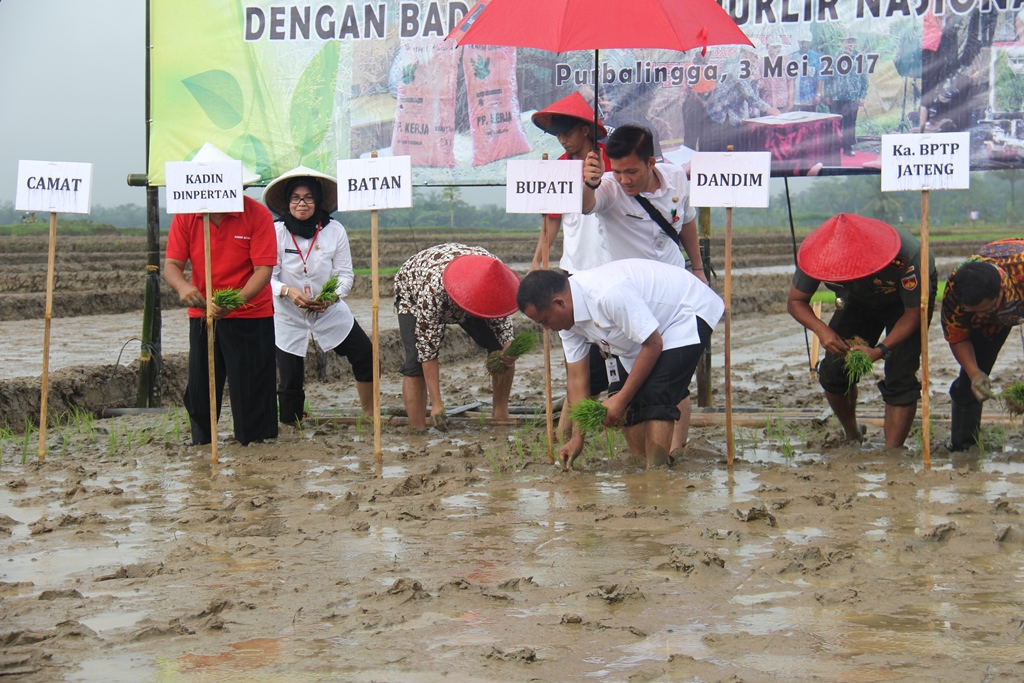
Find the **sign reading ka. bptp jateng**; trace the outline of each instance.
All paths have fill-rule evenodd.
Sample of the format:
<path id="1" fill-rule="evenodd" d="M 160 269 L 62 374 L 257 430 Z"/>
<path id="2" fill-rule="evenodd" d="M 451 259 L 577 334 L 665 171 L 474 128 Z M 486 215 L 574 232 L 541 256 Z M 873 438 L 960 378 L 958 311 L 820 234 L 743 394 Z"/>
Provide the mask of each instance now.
<path id="1" fill-rule="evenodd" d="M 91 213 L 91 192 L 93 165 L 89 163 L 35 161 L 32 160 L 20 160 L 19 165 L 15 207 L 17 211 L 35 211 L 83 214 Z"/>
<path id="2" fill-rule="evenodd" d="M 223 213 L 240 212 L 244 210 L 242 184 L 242 163 L 238 161 L 193 162 L 169 162 L 165 163 L 167 212 L 171 214 L 188 213 Z"/>
<path id="3" fill-rule="evenodd" d="M 511 160 L 507 163 L 506 208 L 507 213 L 581 213 L 583 193 L 582 188 L 582 160 Z"/>
<path id="4" fill-rule="evenodd" d="M 407 208 L 412 207 L 412 182 L 411 157 L 406 156 L 338 160 L 337 164 L 338 174 L 338 211 L 346 211 Z"/>
<path id="5" fill-rule="evenodd" d="M 734 207 L 765 208 L 769 206 L 770 192 L 771 152 L 694 152 L 691 159 L 690 174 L 690 204 L 699 207 Z"/>
<path id="6" fill-rule="evenodd" d="M 911 191 L 957 189 L 969 189 L 970 157 L 970 132 L 956 133 L 882 135 L 881 146 L 881 191 Z"/>

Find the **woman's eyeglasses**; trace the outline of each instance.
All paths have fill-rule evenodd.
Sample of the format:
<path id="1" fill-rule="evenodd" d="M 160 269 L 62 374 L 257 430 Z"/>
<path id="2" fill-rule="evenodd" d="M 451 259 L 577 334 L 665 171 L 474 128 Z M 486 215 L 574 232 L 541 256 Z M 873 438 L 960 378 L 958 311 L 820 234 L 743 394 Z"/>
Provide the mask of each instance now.
<path id="1" fill-rule="evenodd" d="M 305 197 L 301 197 L 293 194 L 290 198 L 290 204 L 302 204 L 306 205 L 311 206 L 315 204 L 315 199 L 311 196 Z"/>

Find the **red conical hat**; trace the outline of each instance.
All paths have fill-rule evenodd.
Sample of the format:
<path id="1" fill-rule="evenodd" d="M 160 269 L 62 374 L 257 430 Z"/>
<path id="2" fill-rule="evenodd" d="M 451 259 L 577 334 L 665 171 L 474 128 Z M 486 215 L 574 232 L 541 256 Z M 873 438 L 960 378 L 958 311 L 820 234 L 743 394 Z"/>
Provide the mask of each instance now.
<path id="1" fill-rule="evenodd" d="M 809 234 L 800 246 L 797 256 L 797 264 L 804 273 L 816 280 L 834 282 L 846 282 L 856 280 L 877 273 L 890 264 L 900 251 L 901 239 L 895 228 L 881 221 L 857 215 L 840 213 L 831 218 Z"/>
<path id="2" fill-rule="evenodd" d="M 506 317 L 518 311 L 516 299 L 520 279 L 512 270 L 495 258 L 477 254 L 467 254 L 455 258 L 445 268 L 442 279 L 445 291 L 458 306 L 471 315 L 489 319 Z"/>
<path id="3" fill-rule="evenodd" d="M 590 106 L 579 92 L 574 92 L 569 95 L 541 110 L 534 113 L 531 118 L 534 124 L 546 132 L 549 131 L 553 115 L 560 115 L 572 117 L 592 125 L 594 118 L 594 108 Z M 607 136 L 607 130 L 598 118 L 598 140 Z"/>

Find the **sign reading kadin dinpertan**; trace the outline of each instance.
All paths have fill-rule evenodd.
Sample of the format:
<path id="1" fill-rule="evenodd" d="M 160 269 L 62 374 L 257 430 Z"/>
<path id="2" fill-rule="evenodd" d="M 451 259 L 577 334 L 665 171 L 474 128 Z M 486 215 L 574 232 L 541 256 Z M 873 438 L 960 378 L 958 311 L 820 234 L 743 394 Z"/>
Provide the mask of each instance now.
<path id="1" fill-rule="evenodd" d="M 15 207 L 17 211 L 90 214 L 93 165 L 89 163 L 38 161 L 30 160 L 20 160 L 19 165 Z"/>
<path id="2" fill-rule="evenodd" d="M 694 152 L 691 157 L 690 174 L 690 204 L 696 207 L 728 207 L 768 208 L 770 198 L 771 152 Z"/>
<path id="3" fill-rule="evenodd" d="M 970 171 L 970 132 L 959 133 L 911 134 L 883 135 L 881 145 L 881 191 L 907 191 L 969 189 Z"/>
<path id="4" fill-rule="evenodd" d="M 412 207 L 412 176 L 410 156 L 397 156 L 338 160 L 337 164 L 338 174 L 338 211 L 348 211 L 405 208 Z"/>
<path id="5" fill-rule="evenodd" d="M 189 162 L 167 162 L 165 166 L 167 213 L 173 214 L 186 213 L 223 213 L 240 212 L 244 210 L 241 161 Z"/>
<path id="6" fill-rule="evenodd" d="M 506 208 L 507 213 L 581 213 L 583 193 L 582 160 L 511 160 L 507 163 Z"/>

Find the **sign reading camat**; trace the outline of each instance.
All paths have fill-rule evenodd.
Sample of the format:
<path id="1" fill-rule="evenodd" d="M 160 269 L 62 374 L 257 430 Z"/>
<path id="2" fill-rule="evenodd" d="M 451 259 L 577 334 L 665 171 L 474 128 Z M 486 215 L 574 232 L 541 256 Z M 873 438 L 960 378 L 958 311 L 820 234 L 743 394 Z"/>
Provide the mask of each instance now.
<path id="1" fill-rule="evenodd" d="M 217 162 L 166 162 L 165 169 L 167 184 L 167 212 L 172 214 L 183 213 L 224 213 L 239 212 L 243 210 L 242 176 L 242 165 L 240 161 L 219 161 Z"/>
<path id="2" fill-rule="evenodd" d="M 969 189 L 970 155 L 970 132 L 954 133 L 883 135 L 881 147 L 881 191 L 912 191 L 938 189 Z"/>
<path id="3" fill-rule="evenodd" d="M 15 207 L 16 211 L 36 211 L 83 214 L 90 213 L 93 165 L 89 163 L 56 162 L 21 160 L 19 166 Z"/>
<path id="4" fill-rule="evenodd" d="M 512 160 L 507 163 L 506 208 L 507 213 L 582 213 L 582 160 L 564 160 L 551 161 L 537 160 Z"/>
<path id="5" fill-rule="evenodd" d="M 344 211 L 407 208 L 412 207 L 411 192 L 412 184 L 411 157 L 406 156 L 340 160 L 337 164 L 338 174 L 338 211 Z"/>
<path id="6" fill-rule="evenodd" d="M 769 206 L 770 190 L 771 152 L 694 152 L 691 160 L 690 179 L 691 205 L 703 207 L 734 207 L 765 208 Z"/>

